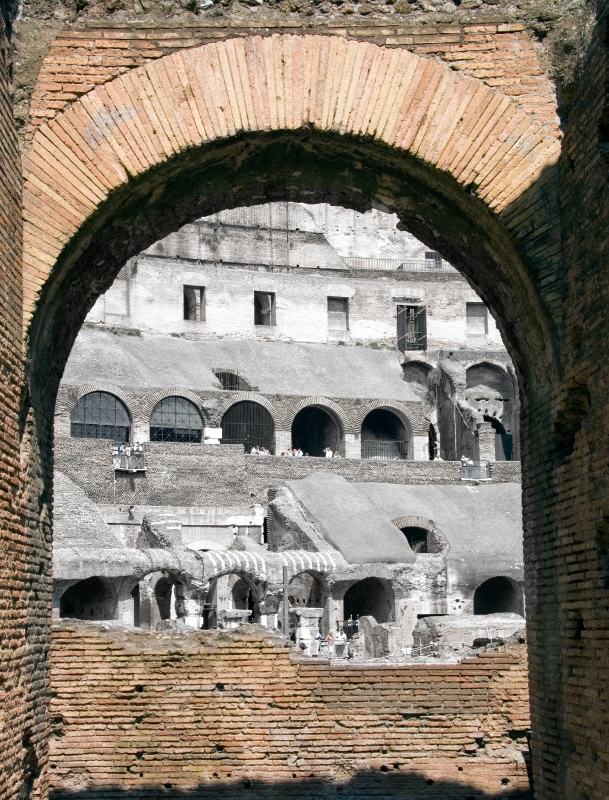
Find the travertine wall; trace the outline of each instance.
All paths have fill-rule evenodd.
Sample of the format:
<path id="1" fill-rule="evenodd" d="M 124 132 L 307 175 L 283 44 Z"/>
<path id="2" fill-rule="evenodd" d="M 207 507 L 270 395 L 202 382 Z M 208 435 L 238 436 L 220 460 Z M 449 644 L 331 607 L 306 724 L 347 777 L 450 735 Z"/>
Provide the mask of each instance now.
<path id="1" fill-rule="evenodd" d="M 308 271 L 303 268 L 280 273 L 253 265 L 248 269 L 224 269 L 220 266 L 158 257 L 142 254 L 137 260 L 137 272 L 128 281 L 116 280 L 110 290 L 100 299 L 87 317 L 87 321 L 157 332 L 187 334 L 194 337 L 219 336 L 237 338 L 262 338 L 269 340 L 320 342 L 336 341 L 328 331 L 328 297 L 342 297 L 348 300 L 349 333 L 344 339 L 350 343 L 380 343 L 395 347 L 397 340 L 397 304 L 417 302 L 426 306 L 428 347 L 451 349 L 471 345 L 496 349 L 503 349 L 501 337 L 490 314 L 487 334 L 469 338 L 466 323 L 466 303 L 482 301 L 459 273 L 433 276 L 414 273 L 403 275 L 387 272 L 359 277 L 358 270 L 332 271 Z M 205 288 L 205 319 L 201 321 L 183 320 L 183 285 L 192 285 Z M 272 326 L 254 326 L 254 291 L 274 292 L 276 297 L 276 324 Z"/>
<path id="2" fill-rule="evenodd" d="M 273 639 L 268 632 L 155 636 L 141 632 L 115 632 L 95 626 L 67 622 L 54 628 L 52 651 L 51 797 L 107 799 L 124 796 L 149 797 L 147 791 L 176 796 L 241 798 L 250 789 L 254 796 L 324 797 L 347 793 L 351 797 L 441 796 L 450 800 L 467 797 L 524 797 L 529 781 L 522 753 L 527 751 L 525 731 L 529 727 L 525 645 L 504 646 L 454 665 L 341 667 L 311 660 L 294 661 L 279 637 Z"/>

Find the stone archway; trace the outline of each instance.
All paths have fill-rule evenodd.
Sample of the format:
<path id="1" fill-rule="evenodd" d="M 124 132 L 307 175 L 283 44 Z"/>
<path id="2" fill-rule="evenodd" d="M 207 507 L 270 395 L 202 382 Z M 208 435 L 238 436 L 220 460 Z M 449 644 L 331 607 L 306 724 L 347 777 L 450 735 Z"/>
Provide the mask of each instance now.
<path id="1" fill-rule="evenodd" d="M 549 395 L 558 378 L 555 326 L 561 320 L 560 298 L 545 288 L 544 274 L 556 266 L 552 249 L 558 231 L 554 168 L 559 152 L 558 141 L 506 96 L 429 58 L 338 37 L 286 35 L 265 38 L 253 36 L 178 52 L 133 70 L 91 91 L 37 130 L 25 160 L 25 227 L 24 250 L 25 310 L 29 352 L 29 397 L 26 404 L 31 490 L 40 494 L 39 513 L 47 532 L 51 489 L 51 420 L 55 394 L 63 366 L 86 313 L 128 257 L 189 220 L 220 209 L 283 198 L 330 201 L 362 210 L 372 204 L 397 212 L 403 224 L 461 268 L 496 314 L 523 383 L 525 416 L 543 408 L 535 441 L 549 438 Z M 40 552 L 48 551 L 50 537 L 40 534 Z M 530 508 L 528 526 L 533 530 L 536 511 Z M 526 468 L 531 469 L 531 450 L 525 448 Z M 539 243 L 537 230 L 543 230 L 545 245 Z"/>

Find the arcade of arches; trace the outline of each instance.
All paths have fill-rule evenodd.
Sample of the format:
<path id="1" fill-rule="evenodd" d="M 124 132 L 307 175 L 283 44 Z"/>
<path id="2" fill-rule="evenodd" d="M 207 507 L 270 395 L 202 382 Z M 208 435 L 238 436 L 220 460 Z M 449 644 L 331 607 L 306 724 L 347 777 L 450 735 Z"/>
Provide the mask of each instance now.
<path id="1" fill-rule="evenodd" d="M 607 388 L 609 373 L 608 203 L 606 100 L 608 2 L 549 3 L 532 0 L 526 8 L 552 7 L 552 22 L 534 24 L 518 4 L 480 2 L 480 15 L 456 3 L 451 26 L 419 3 L 381 10 L 354 22 L 330 27 L 313 11 L 310 34 L 293 33 L 297 16 L 270 13 L 266 30 L 237 16 L 234 28 L 219 17 L 210 29 L 163 37 L 127 21 L 104 28 L 103 16 L 95 19 L 95 35 L 73 30 L 52 45 L 33 99 L 22 170 L 8 84 L 11 3 L 4 3 L 0 73 L 0 230 L 2 338 L 1 401 L 5 423 L 1 432 L 2 598 L 0 609 L 4 725 L 0 734 L 0 794 L 8 800 L 45 796 L 49 781 L 47 720 L 52 496 L 52 418 L 59 380 L 76 334 L 97 297 L 108 288 L 126 259 L 189 221 L 221 209 L 281 199 L 336 203 L 362 211 L 372 205 L 398 213 L 402 225 L 461 270 L 495 314 L 520 380 L 526 580 L 535 797 L 541 800 L 600 800 L 609 794 L 609 757 L 606 641 L 609 599 L 609 542 Z M 75 64 L 83 64 L 83 83 L 69 90 L 65 70 L 78 77 Z M 86 602 L 76 589 L 67 599 L 83 614 Z M 90 602 L 105 602 L 100 587 L 88 587 Z M 22 361 L 21 306 L 25 323 L 27 357 Z M 504 449 L 510 445 L 500 427 L 495 428 Z M 488 45 L 488 61 L 473 62 Z"/>

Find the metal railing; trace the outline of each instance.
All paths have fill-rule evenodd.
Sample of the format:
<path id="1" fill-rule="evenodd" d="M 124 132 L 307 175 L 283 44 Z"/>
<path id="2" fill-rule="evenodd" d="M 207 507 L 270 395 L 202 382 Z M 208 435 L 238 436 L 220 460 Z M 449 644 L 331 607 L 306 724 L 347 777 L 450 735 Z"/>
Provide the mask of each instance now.
<path id="1" fill-rule="evenodd" d="M 408 458 L 408 442 L 401 440 L 362 440 L 361 445 L 361 459 L 392 460 L 404 460 Z"/>
<path id="2" fill-rule="evenodd" d="M 488 480 L 491 478 L 489 461 L 475 461 L 471 463 L 461 463 L 461 480 Z"/>
<path id="3" fill-rule="evenodd" d="M 144 455 L 143 450 L 134 450 L 132 446 L 128 445 L 123 445 L 113 450 L 113 469 L 121 471 L 134 472 L 146 471 Z"/>
<path id="4" fill-rule="evenodd" d="M 397 270 L 419 272 L 457 272 L 457 270 L 444 260 L 426 259 L 416 259 L 410 260 L 382 258 L 345 257 L 344 261 L 347 267 L 351 269 L 374 270 Z"/>

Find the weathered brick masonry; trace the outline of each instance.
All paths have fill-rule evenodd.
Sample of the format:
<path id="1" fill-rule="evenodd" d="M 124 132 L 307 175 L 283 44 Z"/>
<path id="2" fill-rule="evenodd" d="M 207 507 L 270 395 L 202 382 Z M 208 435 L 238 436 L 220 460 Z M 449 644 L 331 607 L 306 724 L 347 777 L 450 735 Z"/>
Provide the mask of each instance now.
<path id="1" fill-rule="evenodd" d="M 53 630 L 52 673 L 51 797 L 79 796 L 101 800 L 123 797 L 147 797 L 146 788 L 180 797 L 179 790 L 194 790 L 192 797 L 242 797 L 251 788 L 256 797 L 284 795 L 289 797 L 334 796 L 342 791 L 353 797 L 390 796 L 462 798 L 473 795 L 512 797 L 528 790 L 528 778 L 522 752 L 527 750 L 525 735 L 528 724 L 526 649 L 523 644 L 501 647 L 455 665 L 387 667 L 338 667 L 310 660 L 295 660 L 279 638 L 259 633 L 234 635 L 205 633 L 191 635 L 128 633 L 66 622 Z"/>
<path id="2" fill-rule="evenodd" d="M 281 24 L 265 23 L 254 43 L 254 17 L 194 25 L 198 31 L 214 30 L 202 39 L 125 19 L 117 26 L 105 25 L 110 8 L 96 6 L 95 35 L 67 32 L 51 50 L 34 100 L 35 117 L 25 171 L 26 256 L 24 282 L 28 330 L 28 394 L 24 392 L 22 464 L 27 468 L 23 508 L 40 522 L 26 542 L 14 512 L 17 493 L 15 439 L 20 378 L 13 312 L 19 306 L 19 276 L 16 268 L 20 230 L 17 146 L 9 111 L 5 56 L 0 69 L 0 263 L 5 270 L 2 291 L 2 624 L 3 715 L 1 788 L 3 799 L 27 797 L 39 767 L 45 780 L 45 744 L 41 736 L 47 697 L 44 624 L 48 607 L 49 526 L 52 473 L 51 433 L 55 394 L 73 340 L 87 311 L 128 257 L 205 212 L 268 199 L 327 200 L 363 210 L 371 202 L 396 211 L 411 232 L 462 270 L 494 311 L 522 382 L 525 547 L 536 796 L 544 800 L 605 800 L 609 794 L 607 619 L 609 618 L 606 1 L 493 3 L 500 18 L 460 51 L 461 41 L 395 41 L 438 15 L 421 11 L 399 26 L 384 11 L 385 33 L 371 23 L 366 30 L 336 16 L 331 25 L 313 20 L 324 44 L 303 49 L 306 15 L 285 15 Z M 145 749 L 137 742 L 119 766 L 118 748 L 109 753 L 93 744 L 65 782 L 78 787 L 82 770 L 117 761 L 107 769 L 126 770 Z M 557 59 L 551 82 L 531 54 L 543 50 L 549 12 L 564 17 L 548 38 L 566 57 Z M 86 696 L 93 646 L 81 646 L 87 663 L 70 658 Z M 126 701 L 118 697 L 119 677 L 92 722 L 102 726 L 104 710 Z M 564 143 L 557 144 L 553 82 L 559 82 Z M 56 69 L 67 48 L 88 60 L 90 47 L 99 59 Z M 525 5 L 535 18 L 526 35 L 512 25 Z M 266 36 L 266 28 L 296 33 L 285 50 L 285 40 Z M 441 31 L 440 36 L 477 36 L 469 21 L 467 31 Z M 126 692 L 133 705 L 147 692 Z M 188 714 L 188 702 L 181 702 L 179 722 Z M 171 752 L 179 756 L 179 725 Z M 342 85 L 342 75 L 355 75 L 354 83 Z M 487 775 L 496 775 L 492 764 L 481 768 Z M 382 714 L 379 730 L 393 720 Z"/>
<path id="3" fill-rule="evenodd" d="M 56 444 L 56 467 L 85 490 L 90 498 L 99 504 L 176 505 L 205 507 L 264 504 L 268 502 L 268 489 L 278 487 L 287 481 L 301 479 L 314 472 L 322 471 L 337 474 L 352 482 L 453 485 L 462 483 L 460 462 L 429 462 L 277 457 L 244 455 L 242 445 L 214 445 L 145 443 L 146 474 L 113 473 L 111 454 L 111 442 L 103 440 L 86 440 L 58 437 Z M 520 462 L 492 462 L 491 475 L 493 482 L 520 482 Z"/>

